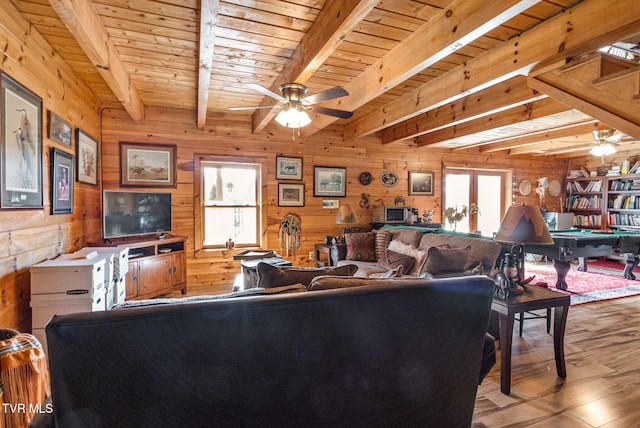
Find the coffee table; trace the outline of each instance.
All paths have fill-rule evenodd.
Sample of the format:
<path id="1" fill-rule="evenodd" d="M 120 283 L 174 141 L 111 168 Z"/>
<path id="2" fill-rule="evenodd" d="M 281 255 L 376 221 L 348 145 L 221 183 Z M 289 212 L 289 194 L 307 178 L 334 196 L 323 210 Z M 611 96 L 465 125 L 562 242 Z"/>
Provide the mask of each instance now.
<path id="1" fill-rule="evenodd" d="M 556 367 L 557 375 L 562 378 L 566 378 L 566 368 L 564 354 L 564 336 L 567 316 L 570 304 L 570 295 L 542 287 L 525 285 L 523 294 L 510 296 L 507 301 L 494 297 L 491 308 L 499 314 L 499 335 L 501 355 L 501 369 L 500 376 L 501 392 L 507 395 L 510 394 L 512 341 L 513 335 L 514 318 L 516 314 L 541 309 L 554 308 L 553 336 Z"/>

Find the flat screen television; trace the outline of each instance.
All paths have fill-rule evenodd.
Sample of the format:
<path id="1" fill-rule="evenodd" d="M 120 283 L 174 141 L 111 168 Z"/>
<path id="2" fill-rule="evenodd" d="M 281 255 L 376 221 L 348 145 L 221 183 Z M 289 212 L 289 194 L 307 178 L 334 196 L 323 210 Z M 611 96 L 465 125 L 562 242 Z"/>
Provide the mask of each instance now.
<path id="1" fill-rule="evenodd" d="M 153 234 L 159 234 L 171 232 L 172 228 L 172 218 L 171 193 L 163 192 L 143 192 L 135 191 L 103 190 L 103 223 L 104 239 Z"/>

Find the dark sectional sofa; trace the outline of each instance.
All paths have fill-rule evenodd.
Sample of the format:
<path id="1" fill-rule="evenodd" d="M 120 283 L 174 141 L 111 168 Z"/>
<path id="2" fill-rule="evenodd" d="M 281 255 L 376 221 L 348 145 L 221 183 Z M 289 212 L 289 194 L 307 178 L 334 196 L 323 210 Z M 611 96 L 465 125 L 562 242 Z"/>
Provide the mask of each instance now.
<path id="1" fill-rule="evenodd" d="M 472 419 L 494 286 L 492 279 L 482 276 L 430 280 L 419 278 L 369 280 L 349 277 L 319 276 L 307 286 L 299 284 L 270 289 L 256 288 L 230 296 L 151 300 L 132 303 L 120 310 L 55 316 L 46 328 L 54 415 L 38 415 L 32 426 L 85 427 L 169 427 L 202 426 L 229 427 L 469 427 Z"/>

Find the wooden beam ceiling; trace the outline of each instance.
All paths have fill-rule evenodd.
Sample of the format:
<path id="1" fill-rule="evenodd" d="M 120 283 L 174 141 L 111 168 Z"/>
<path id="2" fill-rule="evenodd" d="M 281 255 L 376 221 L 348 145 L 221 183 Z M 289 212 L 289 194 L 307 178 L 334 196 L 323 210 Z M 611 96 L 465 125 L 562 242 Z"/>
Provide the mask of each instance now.
<path id="1" fill-rule="evenodd" d="M 213 53 L 215 41 L 215 31 L 217 18 L 219 7 L 219 0 L 201 0 L 200 14 L 199 45 L 199 50 L 198 87 L 197 92 L 198 96 L 197 107 L 197 125 L 198 129 L 204 129 L 208 109 L 209 91 L 211 78 L 213 58 Z"/>
<path id="2" fill-rule="evenodd" d="M 533 0 L 526 1 L 472 2 L 465 0 L 455 0 L 429 21 L 416 30 L 402 42 L 348 83 L 344 88 L 351 94 L 348 98 L 326 103 L 325 107 L 350 110 L 355 110 L 388 91 L 424 69 L 465 46 L 473 40 L 495 28 L 537 2 Z M 312 123 L 303 130 L 303 137 L 311 135 L 338 119 L 327 116 L 314 115 Z M 357 132 L 358 125 L 345 127 L 345 140 L 366 134 Z M 359 125 L 364 126 L 361 121 L 355 120 Z M 383 128 L 379 127 L 367 133 Z M 402 99 L 403 104 L 408 100 Z M 409 104 L 415 100 L 409 100 Z"/>
<path id="3" fill-rule="evenodd" d="M 144 116 L 144 107 L 137 90 L 130 78 L 128 73 L 115 48 L 100 18 L 89 0 L 48 0 L 51 5 L 72 34 L 87 56 L 92 62 L 113 92 L 129 114 L 133 120 L 141 120 Z"/>
<path id="4" fill-rule="evenodd" d="M 280 85 L 284 83 L 299 83 L 303 84 L 311 77 L 333 52 L 342 41 L 346 35 L 367 16 L 378 2 L 378 0 L 345 0 L 327 2 L 305 35 L 294 53 L 269 89 L 278 95 Z M 252 122 L 253 132 L 260 132 L 278 113 L 277 109 L 257 109 L 253 115 Z M 276 102 L 273 98 L 264 96 L 260 106 L 273 106 Z"/>
<path id="5" fill-rule="evenodd" d="M 409 94 L 389 102 L 381 108 L 352 120 L 345 128 L 345 138 L 355 138 L 375 132 L 413 117 L 520 74 L 527 74 L 529 70 L 539 62 L 544 60 L 552 62 L 565 58 L 586 53 L 609 43 L 615 42 L 636 33 L 640 27 L 640 15 L 627 12 L 638 8 L 635 0 L 622 0 L 614 3 L 591 1 L 583 2 L 510 40 L 480 55 L 415 89 Z M 549 56 L 549 46 L 557 46 L 556 54 Z M 607 16 L 611 19 L 593 20 L 593 16 Z"/>

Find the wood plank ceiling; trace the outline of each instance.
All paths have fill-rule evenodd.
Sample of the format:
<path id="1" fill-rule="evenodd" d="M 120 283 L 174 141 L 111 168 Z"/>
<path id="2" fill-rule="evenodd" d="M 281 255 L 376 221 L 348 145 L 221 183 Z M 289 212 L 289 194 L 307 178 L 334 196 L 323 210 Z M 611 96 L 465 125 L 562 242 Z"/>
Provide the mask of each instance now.
<path id="1" fill-rule="evenodd" d="M 322 103 L 322 107 L 354 111 L 353 118 L 346 120 L 312 113 L 312 123 L 301 130 L 304 138 L 331 124 L 343 125 L 345 140 L 376 133 L 382 144 L 430 145 L 453 150 L 476 148 L 481 152 L 502 151 L 512 154 L 584 156 L 593 144 L 592 130 L 599 128 L 617 128 L 618 144 L 630 149 L 640 147 L 640 48 L 640 7 L 636 0 L 504 0 L 497 2 L 456 0 L 183 0 L 178 2 L 151 0 L 10 0 L 106 105 L 124 107 L 133 119 L 142 119 L 145 105 L 192 109 L 199 128 L 215 114 L 253 114 L 253 132 L 260 133 L 273 119 L 279 108 L 229 112 L 228 107 L 279 105 L 277 101 L 244 85 L 255 82 L 277 93 L 281 83 L 294 82 L 306 84 L 311 95 L 338 85 L 348 89 L 350 96 Z M 598 49 L 621 41 L 629 60 L 603 58 Z M 587 75 L 582 64 L 592 64 L 595 57 L 597 75 Z M 585 96 L 597 89 L 609 102 Z"/>

